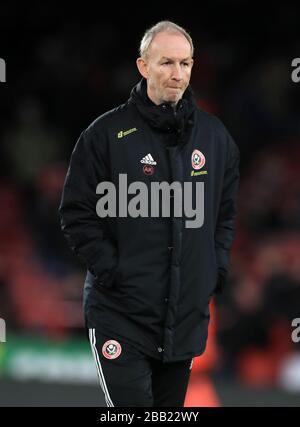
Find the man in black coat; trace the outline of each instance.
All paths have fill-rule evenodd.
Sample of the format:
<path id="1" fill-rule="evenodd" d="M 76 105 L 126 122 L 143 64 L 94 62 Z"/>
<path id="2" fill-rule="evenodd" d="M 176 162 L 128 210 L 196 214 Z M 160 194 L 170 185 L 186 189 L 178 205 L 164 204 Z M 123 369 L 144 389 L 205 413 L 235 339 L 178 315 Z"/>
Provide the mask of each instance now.
<path id="1" fill-rule="evenodd" d="M 183 406 L 193 358 L 205 351 L 209 318 L 209 302 L 212 295 L 224 286 L 229 267 L 229 254 L 233 240 L 239 173 L 239 150 L 222 123 L 215 117 L 202 111 L 196 106 L 189 83 L 193 64 L 193 41 L 183 28 L 164 20 L 146 32 L 141 42 L 137 66 L 143 79 L 134 87 L 127 102 L 97 118 L 81 135 L 74 149 L 66 179 L 60 209 L 62 229 L 72 248 L 88 267 L 84 291 L 84 309 L 86 326 L 107 406 Z"/>

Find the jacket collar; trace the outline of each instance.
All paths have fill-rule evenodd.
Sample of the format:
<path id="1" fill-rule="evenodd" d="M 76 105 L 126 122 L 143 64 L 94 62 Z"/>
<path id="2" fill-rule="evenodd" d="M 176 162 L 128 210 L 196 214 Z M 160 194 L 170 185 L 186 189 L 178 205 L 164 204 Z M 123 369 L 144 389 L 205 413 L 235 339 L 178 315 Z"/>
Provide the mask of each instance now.
<path id="1" fill-rule="evenodd" d="M 140 82 L 132 89 L 129 102 L 135 104 L 139 112 L 150 125 L 151 126 L 164 132 L 175 132 L 180 140 L 184 140 L 188 129 L 193 123 L 193 115 L 197 107 L 194 98 L 191 87 L 188 86 L 181 100 L 179 100 L 176 106 L 176 110 L 168 103 L 157 105 L 152 102 L 148 96 L 146 80 L 143 77 Z"/>

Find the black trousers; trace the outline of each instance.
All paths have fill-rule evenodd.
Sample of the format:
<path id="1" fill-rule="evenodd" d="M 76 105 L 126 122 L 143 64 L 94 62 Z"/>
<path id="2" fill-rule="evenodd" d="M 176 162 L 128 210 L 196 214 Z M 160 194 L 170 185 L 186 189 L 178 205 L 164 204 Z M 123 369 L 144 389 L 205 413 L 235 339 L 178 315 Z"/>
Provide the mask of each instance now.
<path id="1" fill-rule="evenodd" d="M 183 407 L 191 370 L 192 363 L 191 359 L 183 361 L 170 363 L 165 363 L 140 353 L 136 348 L 129 344 L 120 340 L 115 340 L 111 337 L 102 333 L 95 329 L 89 329 L 89 337 L 92 351 L 95 361 L 101 387 L 104 393 L 106 404 L 107 406 L 124 407 Z"/>

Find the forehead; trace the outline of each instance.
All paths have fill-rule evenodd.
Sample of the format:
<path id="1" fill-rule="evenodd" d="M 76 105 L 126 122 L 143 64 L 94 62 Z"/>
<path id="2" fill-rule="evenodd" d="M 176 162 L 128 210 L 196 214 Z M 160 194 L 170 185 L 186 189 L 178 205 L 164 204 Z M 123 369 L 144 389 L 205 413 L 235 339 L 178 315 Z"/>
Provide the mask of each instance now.
<path id="1" fill-rule="evenodd" d="M 152 41 L 148 51 L 148 55 L 153 58 L 158 59 L 161 57 L 165 57 L 175 59 L 183 59 L 187 58 L 191 56 L 191 47 L 189 42 L 183 34 L 179 33 L 173 33 L 163 32 L 157 34 Z"/>

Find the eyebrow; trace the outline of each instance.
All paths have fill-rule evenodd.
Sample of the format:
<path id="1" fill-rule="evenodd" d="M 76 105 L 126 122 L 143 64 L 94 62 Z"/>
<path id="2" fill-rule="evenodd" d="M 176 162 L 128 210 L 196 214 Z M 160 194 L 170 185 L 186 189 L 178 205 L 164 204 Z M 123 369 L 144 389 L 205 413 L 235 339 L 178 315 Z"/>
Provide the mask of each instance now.
<path id="1" fill-rule="evenodd" d="M 162 60 L 169 60 L 174 61 L 174 58 L 165 57 L 165 56 L 160 59 Z M 191 59 L 191 57 L 188 57 L 181 60 L 182 61 L 187 61 Z"/>

